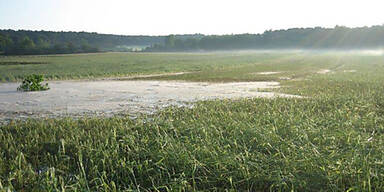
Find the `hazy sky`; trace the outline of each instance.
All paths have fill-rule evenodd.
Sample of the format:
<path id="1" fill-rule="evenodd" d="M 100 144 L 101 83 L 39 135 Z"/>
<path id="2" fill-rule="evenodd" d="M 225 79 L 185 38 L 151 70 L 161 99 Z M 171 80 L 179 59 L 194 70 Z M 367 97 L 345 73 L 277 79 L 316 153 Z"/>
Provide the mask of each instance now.
<path id="1" fill-rule="evenodd" d="M 283 29 L 297 27 L 312 27 L 316 26 L 331 27 L 342 25 L 349 27 L 379 25 L 384 24 L 384 0 L 188 0 L 64 0 L 0 0 L 0 29 L 22 29 L 64 31 L 83 31 L 115 34 L 138 35 L 136 34 L 154 35 L 204 33 L 205 34 L 260 33 L 269 29 Z"/>

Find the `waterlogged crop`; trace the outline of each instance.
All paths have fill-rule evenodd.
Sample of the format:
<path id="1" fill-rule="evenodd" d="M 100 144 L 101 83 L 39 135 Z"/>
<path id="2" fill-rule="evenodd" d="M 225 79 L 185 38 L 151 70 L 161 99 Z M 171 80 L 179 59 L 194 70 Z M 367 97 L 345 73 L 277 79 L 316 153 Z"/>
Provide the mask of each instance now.
<path id="1" fill-rule="evenodd" d="M 48 84 L 48 83 L 43 84 L 41 83 L 45 80 L 44 79 L 43 75 L 32 74 L 32 75 L 27 76 L 22 82 L 22 83 L 17 89 L 17 90 L 22 91 L 42 91 L 47 90 L 49 89 Z"/>
<path id="2" fill-rule="evenodd" d="M 337 62 L 326 56 L 304 56 L 303 68 L 285 57 L 270 68 L 264 68 L 263 71 L 271 71 L 278 66 L 282 72 L 292 65 L 303 71 L 299 73 L 306 76 L 292 76 L 293 80 L 282 81 L 282 92 L 302 95 L 307 97 L 297 98 L 222 100 L 198 102 L 191 108 L 169 107 L 153 115 L 141 115 L 134 119 L 127 117 L 101 118 L 30 120 L 23 122 L 11 122 L 0 127 L 0 191 L 134 191 L 384 191 L 384 85 L 384 60 L 382 56 L 336 56 Z M 321 74 L 311 71 L 313 64 L 318 69 L 330 69 L 329 73 Z M 211 73 L 217 77 L 230 77 L 229 74 Z M 183 76 L 202 80 L 205 76 Z M 243 72 L 232 69 L 234 75 Z"/>

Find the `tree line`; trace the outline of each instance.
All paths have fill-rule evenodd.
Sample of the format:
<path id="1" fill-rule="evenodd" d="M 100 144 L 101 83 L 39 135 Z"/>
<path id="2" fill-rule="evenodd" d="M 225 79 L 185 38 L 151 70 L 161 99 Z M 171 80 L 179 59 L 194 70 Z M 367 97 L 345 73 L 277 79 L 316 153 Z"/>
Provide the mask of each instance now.
<path id="1" fill-rule="evenodd" d="M 210 35 L 195 34 L 187 35 L 151 36 L 132 36 L 104 34 L 81 32 L 64 32 L 16 30 L 0 30 L 0 52 L 9 55 L 40 54 L 77 53 L 81 53 L 105 51 L 122 51 L 131 46 L 148 47 L 143 51 L 188 51 L 211 50 L 229 50 L 252 49 L 369 49 L 384 48 L 384 24 L 379 26 L 352 28 L 337 26 L 333 28 L 324 28 L 320 27 L 310 28 L 295 28 L 284 30 L 268 30 L 260 34 Z"/>
<path id="2" fill-rule="evenodd" d="M 122 45 L 127 46 L 131 45 L 140 46 L 149 46 L 153 44 L 160 43 L 160 44 L 164 41 L 164 37 L 160 36 L 134 36 L 114 35 L 93 33 L 81 32 L 63 32 L 41 31 L 17 30 L 19 31 L 11 30 L 0 30 L 0 51 L 7 55 L 43 54 L 79 53 L 84 53 L 104 51 L 114 51 L 117 47 Z"/>
<path id="3" fill-rule="evenodd" d="M 337 26 L 333 28 L 324 28 L 320 27 L 310 28 L 295 28 L 284 30 L 268 30 L 261 34 L 249 34 L 227 35 L 216 35 L 204 36 L 200 38 L 180 39 L 173 35 L 170 35 L 165 38 L 163 44 L 156 44 L 146 49 L 146 51 L 185 51 L 208 50 L 228 50 L 251 49 L 369 49 L 384 48 L 384 25 L 379 26 L 352 28 Z"/>

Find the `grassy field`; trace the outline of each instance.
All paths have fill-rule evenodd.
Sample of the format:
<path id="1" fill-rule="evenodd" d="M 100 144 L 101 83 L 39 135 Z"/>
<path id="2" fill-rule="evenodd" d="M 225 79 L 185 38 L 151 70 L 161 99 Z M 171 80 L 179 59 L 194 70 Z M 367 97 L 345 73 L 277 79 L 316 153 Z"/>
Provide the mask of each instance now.
<path id="1" fill-rule="evenodd" d="M 160 79 L 171 79 L 195 81 L 213 81 L 217 82 L 226 81 L 246 81 L 269 80 L 279 80 L 279 77 L 283 76 L 295 78 L 306 76 L 322 69 L 328 69 L 342 71 L 360 64 L 373 64 L 381 63 L 383 56 L 358 55 L 349 53 L 329 53 L 299 52 L 253 52 L 248 52 L 188 53 L 112 53 L 90 54 L 57 55 L 43 56 L 18 56 L 0 57 L 0 81 L 4 82 L 15 81 L 19 81 L 24 77 L 32 73 L 42 74 L 48 79 L 88 79 L 106 77 L 113 77 L 132 76 L 140 74 L 155 74 L 174 72 L 194 72 L 180 76 L 165 76 Z M 284 73 L 276 75 L 259 75 L 255 73 L 264 71 L 279 71 Z"/>
<path id="2" fill-rule="evenodd" d="M 198 102 L 194 108 L 168 108 L 154 115 L 141 116 L 134 120 L 127 118 L 86 118 L 78 120 L 67 119 L 33 120 L 26 122 L 13 122 L 0 128 L 0 190 L 35 191 L 224 191 L 384 191 L 384 56 L 342 53 L 247 53 L 172 54 L 129 54 L 113 53 L 93 55 L 46 56 L 38 57 L 2 57 L 0 61 L 49 62 L 44 65 L 2 65 L 0 72 L 4 81 L 14 81 L 28 73 L 42 73 L 53 78 L 81 78 L 180 71 L 195 71 L 195 73 L 159 78 L 195 81 L 233 81 L 278 80 L 282 77 L 290 77 L 292 80 L 280 80 L 284 87 L 281 92 L 303 95 L 304 99 L 259 99 L 221 100 Z M 279 71 L 283 73 L 272 75 L 258 75 L 254 73 L 264 71 Z M 317 74 L 322 69 L 330 69 L 329 73 Z"/>

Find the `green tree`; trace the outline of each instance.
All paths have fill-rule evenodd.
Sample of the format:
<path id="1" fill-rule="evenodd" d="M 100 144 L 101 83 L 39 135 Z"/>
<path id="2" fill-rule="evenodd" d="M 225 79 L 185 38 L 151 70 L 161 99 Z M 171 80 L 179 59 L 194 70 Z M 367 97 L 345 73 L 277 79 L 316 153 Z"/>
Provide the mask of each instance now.
<path id="1" fill-rule="evenodd" d="M 19 45 L 21 49 L 27 50 L 35 48 L 35 45 L 33 41 L 27 36 L 25 36 L 22 40 Z"/>
<path id="2" fill-rule="evenodd" d="M 0 35 L 0 51 L 4 51 L 6 45 L 5 40 L 5 36 L 1 34 Z"/>
<path id="3" fill-rule="evenodd" d="M 76 49 L 75 45 L 71 42 L 67 42 L 66 46 L 68 51 L 71 53 L 73 53 L 77 50 Z"/>
<path id="4" fill-rule="evenodd" d="M 173 35 L 169 35 L 165 37 L 165 46 L 169 48 L 173 48 L 175 45 L 175 36 Z"/>
<path id="5" fill-rule="evenodd" d="M 50 45 L 49 41 L 46 40 L 40 37 L 39 37 L 36 43 L 36 46 L 39 48 L 46 49 L 50 47 Z"/>
<path id="6" fill-rule="evenodd" d="M 0 52 L 4 52 L 8 49 L 9 49 L 13 46 L 13 42 L 11 38 L 7 35 L 0 34 Z"/>

